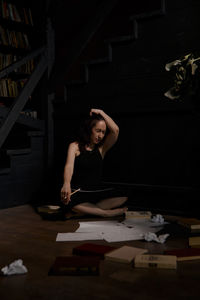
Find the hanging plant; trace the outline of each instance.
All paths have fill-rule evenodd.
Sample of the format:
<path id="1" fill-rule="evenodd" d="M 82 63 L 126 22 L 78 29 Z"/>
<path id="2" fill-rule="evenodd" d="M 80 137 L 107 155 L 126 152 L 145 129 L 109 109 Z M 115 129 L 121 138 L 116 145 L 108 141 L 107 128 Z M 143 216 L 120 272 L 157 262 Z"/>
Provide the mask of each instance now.
<path id="1" fill-rule="evenodd" d="M 190 96 L 195 95 L 197 94 L 199 90 L 200 78 L 200 58 L 199 56 L 194 54 L 195 53 L 190 53 L 176 60 L 169 63 L 167 63 L 165 67 L 166 71 L 174 71 L 175 73 L 174 80 L 174 84 L 164 95 L 170 99 L 173 99 L 171 100 L 182 98 L 189 95 Z"/>

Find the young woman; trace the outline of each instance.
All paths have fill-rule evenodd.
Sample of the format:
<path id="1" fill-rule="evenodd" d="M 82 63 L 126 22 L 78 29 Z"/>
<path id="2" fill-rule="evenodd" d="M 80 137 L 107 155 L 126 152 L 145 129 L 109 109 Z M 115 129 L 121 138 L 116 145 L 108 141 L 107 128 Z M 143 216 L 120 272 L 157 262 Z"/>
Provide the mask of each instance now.
<path id="1" fill-rule="evenodd" d="M 121 207 L 126 201 L 128 197 L 120 196 L 119 191 L 112 188 L 107 188 L 101 184 L 102 166 L 103 160 L 108 150 L 114 145 L 118 138 L 119 133 L 119 129 L 116 123 L 103 111 L 99 109 L 91 109 L 89 118 L 85 121 L 84 125 L 81 129 L 80 134 L 77 140 L 69 145 L 66 163 L 64 169 L 64 182 L 61 191 L 61 201 L 74 211 L 79 213 L 96 215 L 106 217 L 121 215 L 128 209 L 125 207 Z"/>

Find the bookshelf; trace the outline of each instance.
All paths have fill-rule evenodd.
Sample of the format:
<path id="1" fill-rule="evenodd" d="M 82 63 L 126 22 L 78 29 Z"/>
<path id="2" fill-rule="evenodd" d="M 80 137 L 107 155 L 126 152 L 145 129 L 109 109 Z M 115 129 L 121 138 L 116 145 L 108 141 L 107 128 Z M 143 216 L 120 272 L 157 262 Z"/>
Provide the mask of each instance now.
<path id="1" fill-rule="evenodd" d="M 22 2 L 11 0 L 0 0 L 0 71 L 10 66 L 21 59 L 26 55 L 31 52 L 32 48 L 32 38 L 34 30 L 34 23 L 32 13 L 32 9 L 27 6 L 26 2 Z M 35 64 L 34 59 L 31 59 L 24 64 L 7 75 L 1 78 L 0 79 L 0 106 L 10 107 L 13 103 L 16 98 L 20 93 L 21 89 L 23 88 L 34 69 Z M 30 117 L 30 110 L 29 103 L 27 103 L 29 113 L 28 114 Z M 38 114 L 34 113 L 34 118 Z"/>

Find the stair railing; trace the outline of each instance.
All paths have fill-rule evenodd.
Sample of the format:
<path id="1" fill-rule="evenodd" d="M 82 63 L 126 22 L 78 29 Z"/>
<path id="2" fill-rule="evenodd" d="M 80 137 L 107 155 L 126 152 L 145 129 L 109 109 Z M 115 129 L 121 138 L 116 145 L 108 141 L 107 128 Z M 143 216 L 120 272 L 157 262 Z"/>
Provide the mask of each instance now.
<path id="1" fill-rule="evenodd" d="M 20 113 L 23 109 L 32 93 L 38 83 L 46 70 L 48 66 L 47 54 L 46 47 L 43 47 L 34 51 L 25 57 L 9 66 L 3 69 L 0 73 L 0 78 L 7 75 L 15 69 L 26 63 L 27 61 L 40 55 L 40 60 L 26 83 L 18 96 L 15 100 L 13 104 L 8 111 L 7 115 L 1 119 L 0 136 L 0 148 L 1 148 L 9 133 L 18 118 Z"/>

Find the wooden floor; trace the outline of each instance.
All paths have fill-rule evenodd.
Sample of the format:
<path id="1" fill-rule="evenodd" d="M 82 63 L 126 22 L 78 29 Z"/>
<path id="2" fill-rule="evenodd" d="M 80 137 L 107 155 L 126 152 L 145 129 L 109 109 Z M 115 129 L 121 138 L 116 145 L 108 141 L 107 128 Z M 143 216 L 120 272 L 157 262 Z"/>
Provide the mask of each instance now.
<path id="1" fill-rule="evenodd" d="M 78 226 L 78 220 L 56 221 L 51 221 L 43 220 L 35 211 L 32 207 L 28 205 L 0 210 L 0 268 L 1 268 L 19 258 L 23 260 L 24 264 L 28 269 L 28 273 L 24 275 L 0 276 L 0 299 L 3 300 L 11 299 L 16 300 L 35 300 L 46 299 L 50 300 L 71 299 L 148 299 L 182 299 L 199 299 L 200 291 L 200 261 L 180 262 L 178 264 L 177 270 L 145 269 L 134 269 L 131 265 L 102 261 L 99 276 L 48 276 L 48 272 L 56 257 L 62 255 L 71 255 L 73 247 L 83 242 L 56 242 L 56 236 L 58 232 L 68 232 L 75 231 Z M 123 243 L 112 243 L 108 245 L 116 246 L 127 245 L 146 248 L 151 253 L 163 253 L 165 249 L 180 248 L 187 245 L 187 238 L 176 233 L 170 235 L 165 244 L 158 244 L 154 242 L 134 241 Z M 94 241 L 98 244 L 108 244 L 103 241 Z"/>

